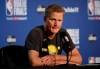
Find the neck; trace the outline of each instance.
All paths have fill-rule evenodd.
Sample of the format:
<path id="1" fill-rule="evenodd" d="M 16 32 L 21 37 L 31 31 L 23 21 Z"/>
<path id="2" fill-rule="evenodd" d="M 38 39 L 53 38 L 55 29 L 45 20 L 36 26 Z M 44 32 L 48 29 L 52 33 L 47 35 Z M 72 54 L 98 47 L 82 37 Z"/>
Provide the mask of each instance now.
<path id="1" fill-rule="evenodd" d="M 48 38 L 52 40 L 54 38 L 55 34 L 51 34 L 53 35 L 49 35 Z"/>
<path id="2" fill-rule="evenodd" d="M 49 32 L 45 26 L 44 25 L 44 30 L 46 33 L 47 37 L 51 40 L 54 38 L 55 34 L 50 32 L 50 30 Z"/>

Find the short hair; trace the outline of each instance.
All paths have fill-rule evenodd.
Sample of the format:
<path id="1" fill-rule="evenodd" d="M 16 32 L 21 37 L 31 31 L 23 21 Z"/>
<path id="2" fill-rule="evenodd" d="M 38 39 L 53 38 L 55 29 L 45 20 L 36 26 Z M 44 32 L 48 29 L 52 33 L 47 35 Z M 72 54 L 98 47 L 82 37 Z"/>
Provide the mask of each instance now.
<path id="1" fill-rule="evenodd" d="M 59 5 L 55 4 L 51 4 L 53 5 L 49 5 L 45 10 L 45 17 L 50 16 L 51 13 L 54 12 L 60 12 L 64 13 L 65 12 L 64 8 Z"/>

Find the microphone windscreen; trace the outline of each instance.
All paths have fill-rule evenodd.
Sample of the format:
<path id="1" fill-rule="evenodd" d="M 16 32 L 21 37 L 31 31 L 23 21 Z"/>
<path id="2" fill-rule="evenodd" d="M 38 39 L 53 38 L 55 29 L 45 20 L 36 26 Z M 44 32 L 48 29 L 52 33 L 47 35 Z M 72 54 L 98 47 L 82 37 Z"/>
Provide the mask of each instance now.
<path id="1" fill-rule="evenodd" d="M 61 32 L 60 35 L 61 38 L 65 40 L 62 41 L 66 41 L 69 42 L 68 36 L 67 36 L 66 32 Z"/>
<path id="2" fill-rule="evenodd" d="M 65 32 L 61 32 L 60 35 L 62 37 L 67 36 L 67 34 Z"/>

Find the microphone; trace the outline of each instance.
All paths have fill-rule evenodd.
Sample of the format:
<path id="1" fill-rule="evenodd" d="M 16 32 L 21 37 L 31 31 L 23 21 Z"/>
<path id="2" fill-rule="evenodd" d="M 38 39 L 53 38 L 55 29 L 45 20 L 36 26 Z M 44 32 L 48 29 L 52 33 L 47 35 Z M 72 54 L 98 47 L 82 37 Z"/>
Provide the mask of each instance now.
<path id="1" fill-rule="evenodd" d="M 63 46 L 62 46 L 64 50 L 66 53 L 67 63 L 65 64 L 58 65 L 61 66 L 76 66 L 76 64 L 69 64 L 69 62 L 71 58 L 71 55 L 69 58 L 69 54 L 68 54 L 71 49 L 70 45 L 70 41 L 66 32 L 61 32 L 60 35 L 60 37 L 62 41 L 64 44 Z"/>
<path id="2" fill-rule="evenodd" d="M 63 48 L 64 48 L 67 55 L 67 64 L 69 64 L 69 59 L 68 61 L 69 55 L 68 56 L 69 48 L 69 40 L 66 32 L 61 32 L 60 35 L 60 39 L 61 37 L 62 41 L 64 44 Z"/>
<path id="3" fill-rule="evenodd" d="M 69 41 L 69 40 L 66 33 L 65 32 L 61 32 L 60 34 L 60 38 L 61 37 L 63 42 L 66 43 L 70 42 Z"/>

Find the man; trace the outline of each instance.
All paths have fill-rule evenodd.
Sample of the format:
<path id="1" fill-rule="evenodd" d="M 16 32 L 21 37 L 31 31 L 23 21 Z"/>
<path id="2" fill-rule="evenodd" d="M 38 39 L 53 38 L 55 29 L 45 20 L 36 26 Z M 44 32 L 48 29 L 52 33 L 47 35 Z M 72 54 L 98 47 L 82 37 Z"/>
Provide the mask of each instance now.
<path id="1" fill-rule="evenodd" d="M 45 11 L 44 21 L 44 23 L 45 21 L 44 26 L 39 26 L 33 29 L 32 30 L 29 34 L 26 40 L 26 44 L 25 44 L 28 50 L 28 55 L 30 64 L 33 66 L 53 66 L 62 64 L 66 64 L 67 63 L 67 59 L 68 59 L 68 63 L 71 64 L 81 64 L 82 60 L 81 56 L 78 51 L 75 47 L 67 31 L 60 27 L 62 27 L 62 24 L 64 16 L 64 12 L 65 12 L 63 8 L 60 6 L 55 4 L 51 4 L 53 5 L 48 6 Z M 68 51 L 69 58 L 65 55 L 61 55 L 62 49 L 67 53 L 67 49 Z M 62 33 L 65 33 L 67 37 L 68 38 L 64 41 L 61 36 L 65 34 Z M 69 47 L 69 51 L 68 49 Z"/>

